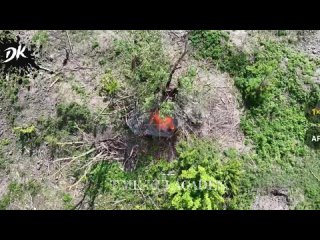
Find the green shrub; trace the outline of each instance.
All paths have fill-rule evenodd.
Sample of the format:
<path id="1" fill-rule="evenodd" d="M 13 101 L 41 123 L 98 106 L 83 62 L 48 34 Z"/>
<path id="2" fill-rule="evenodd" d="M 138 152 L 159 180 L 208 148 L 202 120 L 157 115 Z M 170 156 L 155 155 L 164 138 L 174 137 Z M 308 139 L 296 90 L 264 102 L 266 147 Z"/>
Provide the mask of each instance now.
<path id="1" fill-rule="evenodd" d="M 64 129 L 71 133 L 74 133 L 78 131 L 78 127 L 83 130 L 88 131 L 92 130 L 91 115 L 90 110 L 85 106 L 80 105 L 76 103 L 72 103 L 70 104 L 59 104 L 57 107 L 57 125 L 58 129 Z"/>
<path id="2" fill-rule="evenodd" d="M 180 142 L 177 148 L 179 157 L 175 164 L 174 169 L 177 169 L 177 177 L 176 181 L 172 181 L 169 186 L 169 193 L 171 200 L 171 207 L 177 209 L 224 209 L 228 205 L 229 199 L 234 197 L 238 192 L 239 185 L 241 180 L 242 171 L 240 162 L 235 159 L 223 159 L 213 142 L 205 140 L 194 139 L 190 142 Z M 185 181 L 187 181 L 189 185 L 188 187 L 181 187 L 181 183 Z M 205 183 L 202 188 L 201 182 Z"/>
<path id="3" fill-rule="evenodd" d="M 0 200 L 0 210 L 4 210 L 7 209 L 12 201 L 19 200 L 22 196 L 24 192 L 23 185 L 14 181 L 15 182 L 11 182 L 8 186 L 8 191 Z"/>
<path id="4" fill-rule="evenodd" d="M 175 103 L 171 101 L 167 101 L 163 103 L 162 103 L 160 107 L 160 117 L 164 118 L 165 117 L 169 116 L 173 116 L 174 113 L 174 109 Z"/>
<path id="5" fill-rule="evenodd" d="M 317 199 L 320 193 L 319 189 L 313 186 L 319 184 L 317 179 L 310 174 L 310 169 L 316 173 L 320 171 L 318 165 L 314 159 L 318 159 L 318 153 L 314 152 L 305 145 L 304 139 L 306 131 L 310 126 L 309 117 L 305 110 L 315 105 L 320 98 L 319 88 L 311 79 L 319 62 L 318 60 L 314 60 L 282 43 L 270 41 L 259 41 L 260 46 L 255 51 L 250 61 L 244 61 L 244 66 L 235 71 L 230 68 L 217 67 L 232 74 L 234 78 L 235 84 L 240 91 L 247 107 L 244 115 L 241 120 L 241 127 L 247 138 L 253 146 L 254 151 L 245 164 L 248 181 L 244 186 L 240 195 L 247 199 L 252 188 L 262 188 L 279 186 L 289 186 L 293 189 L 301 189 L 305 195 L 305 200 L 298 206 L 305 208 L 318 209 L 319 207 Z M 196 35 L 203 36 L 201 41 L 194 44 L 203 57 L 211 57 L 215 62 L 217 58 L 210 46 L 199 43 L 204 42 L 210 42 L 210 31 Z M 222 59 L 228 60 L 223 66 L 230 66 L 230 58 L 222 56 Z M 236 199 L 236 205 L 242 205 L 240 199 Z M 229 53 L 233 54 L 236 51 L 230 50 Z M 227 46 L 232 46 L 221 42 Z M 277 169 L 276 174 L 273 169 Z"/>
<path id="6" fill-rule="evenodd" d="M 179 84 L 179 91 L 183 91 L 187 93 L 190 93 L 193 89 L 194 85 L 194 81 L 197 74 L 197 71 L 195 67 L 190 67 L 192 68 L 189 68 L 185 75 L 181 76 L 178 80 Z"/>
<path id="7" fill-rule="evenodd" d="M 74 208 L 73 203 L 73 199 L 71 195 L 67 193 L 65 193 L 62 198 L 63 202 L 64 209 L 68 210 L 72 210 Z"/>
<path id="8" fill-rule="evenodd" d="M 36 32 L 32 38 L 32 42 L 40 46 L 46 45 L 48 42 L 48 37 L 49 39 L 48 32 L 45 30 L 40 30 Z"/>
<path id="9" fill-rule="evenodd" d="M 206 58 L 210 58 L 217 62 L 222 62 L 225 57 L 229 54 L 230 50 L 230 48 L 228 44 L 229 38 L 229 37 L 228 33 L 223 31 L 217 30 L 204 31 L 200 30 L 196 30 L 191 32 L 190 39 L 193 45 L 197 47 L 201 56 Z"/>
<path id="10" fill-rule="evenodd" d="M 22 146 L 23 153 L 26 147 L 30 148 L 30 154 L 32 154 L 33 150 L 37 147 L 39 147 L 41 143 L 41 139 L 38 134 L 35 126 L 33 125 L 26 127 L 15 127 L 13 130 L 19 139 L 20 142 Z"/>
<path id="11" fill-rule="evenodd" d="M 100 94 L 104 94 L 113 96 L 118 92 L 120 88 L 120 84 L 119 83 L 113 75 L 111 71 L 108 71 L 108 72 L 104 74 L 101 80 L 101 85 Z"/>
<path id="12" fill-rule="evenodd" d="M 20 200 L 26 193 L 30 193 L 31 197 L 35 197 L 39 192 L 41 190 L 41 186 L 40 183 L 35 180 L 31 180 L 26 183 L 19 183 L 15 181 L 11 182 L 8 186 L 8 188 L 7 193 L 3 195 L 2 199 L 0 199 L 0 210 L 4 210 L 8 208 L 12 202 Z"/>
<path id="13" fill-rule="evenodd" d="M 115 51 L 116 55 L 115 58 L 121 66 L 121 73 L 128 79 L 128 83 L 132 86 L 140 103 L 146 105 L 147 98 L 150 103 L 152 97 L 154 102 L 157 98 L 157 94 L 162 92 L 160 91 L 164 89 L 169 78 L 170 68 L 170 63 L 163 49 L 161 37 L 159 31 L 131 31 L 125 40 L 115 40 Z"/>

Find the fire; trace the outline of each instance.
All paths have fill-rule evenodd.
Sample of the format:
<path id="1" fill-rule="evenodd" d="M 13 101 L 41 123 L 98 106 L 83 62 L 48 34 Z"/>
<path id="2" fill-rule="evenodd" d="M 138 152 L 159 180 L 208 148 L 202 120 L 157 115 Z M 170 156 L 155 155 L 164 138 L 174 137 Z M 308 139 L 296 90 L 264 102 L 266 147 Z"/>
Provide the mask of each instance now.
<path id="1" fill-rule="evenodd" d="M 174 123 L 174 119 L 170 117 L 161 118 L 159 111 L 158 110 L 151 114 L 151 116 L 149 124 L 153 124 L 159 131 L 168 132 L 172 132 L 177 129 Z"/>

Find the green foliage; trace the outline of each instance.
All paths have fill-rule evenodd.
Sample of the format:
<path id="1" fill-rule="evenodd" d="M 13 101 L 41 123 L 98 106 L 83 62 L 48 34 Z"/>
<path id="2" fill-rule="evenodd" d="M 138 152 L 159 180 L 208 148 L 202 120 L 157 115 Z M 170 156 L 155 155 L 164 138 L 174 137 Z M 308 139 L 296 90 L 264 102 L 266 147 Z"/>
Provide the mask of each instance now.
<path id="1" fill-rule="evenodd" d="M 191 168 L 187 170 L 183 170 L 181 175 L 179 176 L 179 180 L 184 182 L 185 180 L 193 182 L 187 185 L 182 187 L 176 182 L 170 184 L 169 189 L 169 195 L 173 196 L 171 202 L 173 208 L 181 210 L 188 209 L 196 210 L 199 209 L 208 210 L 212 210 L 222 209 L 224 201 L 223 195 L 225 194 L 225 188 L 223 184 L 212 176 L 207 173 L 206 169 L 201 166 L 196 167 L 198 168 Z M 211 187 L 204 187 L 204 189 L 200 189 L 200 186 L 198 186 L 200 181 L 206 182 Z"/>
<path id="2" fill-rule="evenodd" d="M 36 180 L 33 179 L 33 180 L 28 181 L 26 185 L 25 184 L 23 188 L 24 190 L 25 191 L 26 191 L 30 193 L 31 197 L 35 197 L 40 191 L 42 187 L 41 183 Z"/>
<path id="3" fill-rule="evenodd" d="M 198 50 L 198 55 L 203 58 L 208 58 L 212 60 L 215 65 L 222 70 L 228 72 L 233 75 L 240 73 L 245 69 L 245 67 L 248 62 L 248 56 L 244 53 L 238 50 L 231 45 L 229 40 L 229 36 L 227 32 L 219 30 L 213 30 L 207 31 L 197 30 L 191 32 L 190 38 L 191 42 Z"/>
<path id="4" fill-rule="evenodd" d="M 160 107 L 160 117 L 164 118 L 165 117 L 169 116 L 173 116 L 174 112 L 174 109 L 175 103 L 171 101 L 166 101 L 162 103 Z"/>
<path id="5" fill-rule="evenodd" d="M 199 52 L 202 57 L 209 58 L 213 59 L 216 62 L 223 62 L 224 58 L 230 53 L 230 46 L 228 45 L 229 37 L 228 33 L 218 30 L 203 31 L 201 30 L 196 30 L 191 32 L 190 39 L 193 45 L 199 48 Z"/>
<path id="6" fill-rule="evenodd" d="M 19 183 L 15 181 L 11 182 L 8 186 L 8 189 L 6 194 L 0 200 L 0 210 L 4 210 L 8 208 L 12 202 L 20 200 L 23 196 L 25 194 L 28 192 L 33 197 L 34 197 L 38 194 L 41 189 L 41 187 L 40 183 L 35 180 L 30 180 L 29 182 L 25 183 Z"/>
<path id="7" fill-rule="evenodd" d="M 227 159 L 223 159 L 218 150 L 214 146 L 214 142 L 203 140 L 195 139 L 190 142 L 181 142 L 177 148 L 179 157 L 175 165 L 174 169 L 178 169 L 176 181 L 171 182 L 169 186 L 169 194 L 171 198 L 171 207 L 178 209 L 205 209 L 209 210 L 214 209 L 224 209 L 228 204 L 229 199 L 235 196 L 238 192 L 239 185 L 241 181 L 242 170 L 240 162 L 234 158 Z M 185 180 L 187 184 L 181 185 Z"/>
<path id="8" fill-rule="evenodd" d="M 192 68 L 189 68 L 186 74 L 180 77 L 178 81 L 179 83 L 179 90 L 184 92 L 189 93 L 191 92 L 194 86 L 194 82 L 195 78 L 197 75 L 197 71 L 195 67 L 190 67 Z"/>
<path id="9" fill-rule="evenodd" d="M 4 140 L 0 140 L 0 171 L 6 169 L 8 165 L 8 161 L 4 156 L 4 152 L 3 148 L 9 144 L 10 144 L 10 141 L 7 139 L 2 139 Z"/>
<path id="10" fill-rule="evenodd" d="M 14 163 L 13 162 L 11 158 L 10 160 L 9 158 L 4 156 L 3 151 L 2 153 L 0 148 L 0 176 L 2 176 L 6 175 L 10 173 L 10 164 Z"/>
<path id="11" fill-rule="evenodd" d="M 29 126 L 19 127 L 15 127 L 13 130 L 19 139 L 20 142 L 22 146 L 22 151 L 24 152 L 26 147 L 30 148 L 30 154 L 32 154 L 33 150 L 37 147 L 39 147 L 41 143 L 41 139 L 38 134 L 35 126 L 33 125 Z"/>
<path id="12" fill-rule="evenodd" d="M 244 65 L 236 71 L 219 66 L 221 70 L 226 70 L 234 76 L 235 84 L 240 91 L 247 107 L 245 116 L 241 118 L 241 127 L 253 146 L 255 151 L 250 157 L 245 159 L 248 180 L 242 189 L 241 195 L 246 199 L 242 201 L 247 201 L 250 189 L 280 186 L 290 186 L 290 189 L 299 189 L 305 194 L 305 201 L 299 204 L 299 208 L 319 209 L 319 200 L 320 190 L 315 186 L 319 184 L 318 180 L 310 174 L 310 170 L 319 175 L 320 169 L 315 160 L 319 156 L 305 145 L 304 138 L 306 131 L 310 125 L 306 117 L 305 110 L 320 100 L 319 88 L 311 81 L 317 62 L 283 44 L 270 41 L 261 41 L 260 46 L 251 57 L 252 61 L 244 61 Z M 217 58 L 209 44 L 205 45 L 195 42 L 194 45 L 198 48 L 203 57 L 210 57 L 217 62 Z M 208 42 L 212 41 L 209 37 L 212 33 L 205 31 L 206 33 L 197 33 L 196 36 L 203 36 L 202 41 Z M 242 205 L 238 199 L 233 203 Z M 220 57 L 225 60 L 231 58 Z M 225 65 L 231 65 L 226 61 Z M 220 42 L 222 44 L 229 44 Z"/>
<path id="13" fill-rule="evenodd" d="M 16 74 L 10 74 L 9 78 L 8 80 L 2 79 L 0 77 L 0 96 L 3 95 L 5 100 L 7 100 L 10 105 L 14 107 L 18 100 L 18 95 L 20 88 L 25 86 L 29 83 L 29 79 L 26 77 L 20 76 Z"/>
<path id="14" fill-rule="evenodd" d="M 287 30 L 277 30 L 276 34 L 278 35 L 276 36 L 286 36 L 287 34 Z"/>
<path id="15" fill-rule="evenodd" d="M 62 197 L 64 209 L 68 210 L 72 210 L 74 208 L 73 204 L 73 200 L 72 196 L 68 193 L 64 193 Z"/>
<path id="16" fill-rule="evenodd" d="M 34 34 L 32 38 L 32 42 L 37 45 L 42 46 L 46 45 L 48 42 L 48 37 L 49 39 L 48 32 L 45 30 L 40 30 L 38 31 Z"/>
<path id="17" fill-rule="evenodd" d="M 11 201 L 19 199 L 23 194 L 23 184 L 20 184 L 16 182 L 11 182 L 8 186 L 8 191 L 0 200 L 0 210 L 4 210 L 7 209 L 11 202 Z"/>
<path id="18" fill-rule="evenodd" d="M 96 199 L 99 194 L 107 194 L 111 196 L 115 201 L 124 197 L 125 195 L 125 199 L 132 197 L 131 192 L 125 191 L 120 187 L 114 187 L 114 181 L 124 181 L 128 179 L 127 175 L 120 167 L 118 163 L 114 162 L 103 162 L 96 165 L 90 173 L 88 177 L 88 182 L 89 186 L 87 191 L 87 195 L 90 201 L 90 204 L 93 209 Z M 112 207 L 108 205 L 103 207 L 106 209 L 110 208 Z"/>
<path id="19" fill-rule="evenodd" d="M 120 85 L 116 78 L 114 76 L 112 72 L 113 71 L 107 71 L 103 76 L 101 79 L 101 85 L 100 94 L 107 95 L 109 95 L 114 96 L 119 90 L 120 89 Z"/>
<path id="20" fill-rule="evenodd" d="M 129 84 L 133 87 L 139 100 L 143 105 L 147 106 L 151 99 L 156 100 L 156 95 L 164 89 L 169 77 L 170 68 L 170 64 L 167 57 L 164 52 L 159 31 L 130 31 L 127 39 L 123 40 L 115 40 L 115 50 L 116 54 L 115 58 L 120 62 L 123 75 L 129 80 Z"/>
<path id="21" fill-rule="evenodd" d="M 69 104 L 59 104 L 57 107 L 57 125 L 58 129 L 64 129 L 69 132 L 71 133 L 75 133 L 80 127 L 80 129 L 84 129 L 85 131 L 89 131 L 92 129 L 92 125 L 90 121 L 91 119 L 91 114 L 89 109 L 85 106 L 80 105 L 76 103 L 71 103 Z"/>
<path id="22" fill-rule="evenodd" d="M 0 154 L 0 170 L 5 170 L 7 167 L 7 160 L 2 156 L 4 155 Z"/>
<path id="23" fill-rule="evenodd" d="M 71 86 L 72 90 L 74 91 L 82 97 L 86 97 L 87 95 L 86 91 L 84 86 L 83 86 L 78 83 L 73 83 Z"/>
<path id="24" fill-rule="evenodd" d="M 241 185 L 243 173 L 242 167 L 238 159 L 238 154 L 230 150 L 229 155 L 222 155 L 213 142 L 204 140 L 195 139 L 189 142 L 183 141 L 178 144 L 177 149 L 179 158 L 170 163 L 165 160 L 161 160 L 154 162 L 152 155 L 139 157 L 139 164 L 134 172 L 125 172 L 117 162 L 106 162 L 95 165 L 88 178 L 88 193 L 93 207 L 97 196 L 101 194 L 109 196 L 108 202 L 117 202 L 122 201 L 120 205 L 100 204 L 100 208 L 115 209 L 197 209 L 221 209 L 230 208 L 233 200 L 239 193 L 239 186 Z"/>
<path id="25" fill-rule="evenodd" d="M 1 148 L 1 147 L 6 146 L 8 146 L 10 144 L 10 140 L 5 138 L 0 140 L 0 150 Z"/>
<path id="26" fill-rule="evenodd" d="M 217 67 L 224 71 L 228 72 L 232 75 L 238 74 L 238 73 L 243 71 L 245 67 L 248 62 L 248 56 L 244 53 L 238 50 L 232 46 L 229 40 L 229 35 L 227 32 L 219 30 L 213 30 L 207 31 L 197 30 L 191 32 L 190 38 L 192 45 L 198 49 L 198 55 L 203 58 L 210 58 Z"/>
<path id="27" fill-rule="evenodd" d="M 98 48 L 99 48 L 99 42 L 98 41 L 94 41 L 92 44 L 92 49 L 94 50 Z"/>
<path id="28" fill-rule="evenodd" d="M 12 31 L 4 30 L 0 30 L 0 43 L 4 42 L 2 41 L 5 40 L 10 39 L 14 39 L 15 37 L 15 36 Z"/>
<path id="29" fill-rule="evenodd" d="M 99 116 L 93 116 L 90 111 L 86 105 L 81 105 L 75 102 L 68 104 L 57 104 L 57 118 L 39 118 L 37 121 L 37 126 L 39 134 L 39 139 L 41 139 L 41 143 L 45 143 L 49 147 L 51 156 L 53 159 L 59 155 L 61 157 L 72 154 L 81 154 L 81 151 L 85 151 L 85 146 L 81 147 L 76 145 L 64 144 L 66 142 L 75 142 L 80 141 L 78 132 L 83 133 L 81 132 L 91 133 L 95 136 L 98 132 L 103 132 L 107 123 L 107 119 L 104 119 Z"/>

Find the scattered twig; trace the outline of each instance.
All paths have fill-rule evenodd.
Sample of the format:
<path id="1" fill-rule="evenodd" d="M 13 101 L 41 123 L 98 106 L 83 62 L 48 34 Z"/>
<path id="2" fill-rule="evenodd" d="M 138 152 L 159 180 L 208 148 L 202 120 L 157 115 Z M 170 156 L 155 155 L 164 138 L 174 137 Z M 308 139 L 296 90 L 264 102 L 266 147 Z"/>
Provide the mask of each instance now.
<path id="1" fill-rule="evenodd" d="M 91 67 L 85 67 L 79 66 L 71 69 L 70 68 L 65 70 L 69 71 L 73 71 L 84 70 L 91 70 L 95 68 Z"/>
<path id="2" fill-rule="evenodd" d="M 79 155 L 79 156 L 68 158 L 63 158 L 52 161 L 54 162 L 58 162 L 72 159 L 72 160 L 63 166 L 56 172 L 53 175 L 53 176 L 60 172 L 61 172 L 61 170 L 65 168 L 68 164 L 69 165 L 76 160 L 87 155 L 88 155 L 93 152 L 96 151 L 96 148 L 93 148 L 88 151 L 84 153 Z"/>
<path id="3" fill-rule="evenodd" d="M 72 50 L 72 46 L 70 38 L 68 32 L 68 30 L 66 30 L 66 32 L 68 40 L 70 51 L 71 54 L 73 54 Z"/>
<path id="4" fill-rule="evenodd" d="M 127 95 L 129 96 L 125 96 L 117 99 L 118 101 L 126 99 L 132 97 L 134 97 L 134 95 Z"/>
<path id="5" fill-rule="evenodd" d="M 47 71 L 51 73 L 54 73 L 54 71 L 53 71 L 48 68 L 44 67 L 40 65 L 39 64 L 39 69 L 41 69 Z"/>
<path id="6" fill-rule="evenodd" d="M 313 170 L 310 170 L 311 174 L 320 182 L 320 179 L 311 171 Z"/>
<path id="7" fill-rule="evenodd" d="M 159 208 L 148 194 L 148 197 L 150 201 L 157 211 L 158 208 L 159 210 Z M 147 199 L 142 190 L 139 186 L 138 189 L 140 193 L 145 200 L 146 202 L 147 200 Z"/>
<path id="8" fill-rule="evenodd" d="M 87 175 L 91 169 L 91 165 L 92 167 L 91 163 L 85 170 L 84 174 L 81 176 L 77 182 L 70 186 L 69 185 L 69 189 L 70 189 L 78 185 Z"/>
<path id="9" fill-rule="evenodd" d="M 99 115 L 98 113 L 94 120 L 95 121 L 103 114 L 106 109 L 107 109 L 108 105 L 102 109 L 99 113 Z"/>
<path id="10" fill-rule="evenodd" d="M 74 142 L 58 142 L 57 145 L 78 145 L 81 144 L 79 145 L 84 144 L 87 142 L 81 141 L 78 141 Z"/>
<path id="11" fill-rule="evenodd" d="M 120 200 L 114 201 L 115 202 L 111 205 L 116 205 L 125 201 L 127 200 L 125 199 Z"/>
<path id="12" fill-rule="evenodd" d="M 104 142 L 112 140 L 114 140 L 119 137 L 119 134 L 117 134 L 117 135 L 111 138 L 104 139 L 99 141 L 100 142 Z"/>
<path id="13" fill-rule="evenodd" d="M 61 79 L 59 78 L 58 78 L 50 84 L 49 88 L 50 88 Z"/>

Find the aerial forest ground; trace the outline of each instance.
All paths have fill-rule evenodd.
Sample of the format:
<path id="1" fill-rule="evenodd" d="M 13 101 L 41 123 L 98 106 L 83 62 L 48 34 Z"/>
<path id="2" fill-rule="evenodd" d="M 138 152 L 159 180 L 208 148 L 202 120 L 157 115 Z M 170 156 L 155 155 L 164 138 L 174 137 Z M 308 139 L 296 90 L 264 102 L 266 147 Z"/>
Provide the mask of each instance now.
<path id="1" fill-rule="evenodd" d="M 284 30 L 262 31 L 227 30 L 91 31 L 50 31 L 44 30 L 4 31 L 0 30 L 0 45 L 7 41 L 19 37 L 21 42 L 35 50 L 35 62 L 41 67 L 22 74 L 11 72 L 0 66 L 0 209 L 80 209 L 155 210 L 166 209 L 190 210 L 281 209 L 320 209 L 320 153 L 305 140 L 309 129 L 317 126 L 307 113 L 310 107 L 320 106 L 320 31 L 294 31 Z M 156 108 L 162 117 L 171 117 L 175 119 L 175 132 L 169 136 L 145 136 L 140 129 Z M 210 180 L 211 188 L 181 187 L 182 182 L 197 182 Z M 166 186 L 151 187 L 146 185 L 159 180 Z"/>

